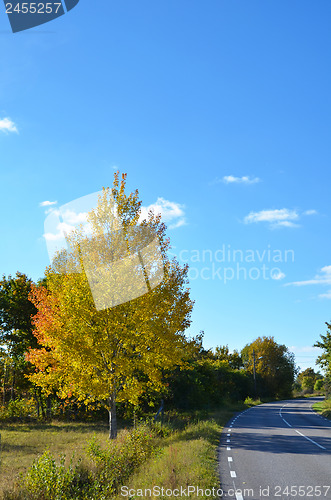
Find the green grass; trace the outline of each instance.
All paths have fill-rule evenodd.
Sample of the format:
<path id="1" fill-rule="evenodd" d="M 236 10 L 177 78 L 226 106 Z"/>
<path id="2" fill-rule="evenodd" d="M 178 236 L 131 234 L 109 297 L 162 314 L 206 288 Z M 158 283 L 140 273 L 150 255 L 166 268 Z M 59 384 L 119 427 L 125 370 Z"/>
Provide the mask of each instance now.
<path id="1" fill-rule="evenodd" d="M 313 407 L 314 410 L 322 415 L 327 418 L 331 419 L 331 399 L 327 399 L 327 400 L 322 401 L 314 404 Z"/>

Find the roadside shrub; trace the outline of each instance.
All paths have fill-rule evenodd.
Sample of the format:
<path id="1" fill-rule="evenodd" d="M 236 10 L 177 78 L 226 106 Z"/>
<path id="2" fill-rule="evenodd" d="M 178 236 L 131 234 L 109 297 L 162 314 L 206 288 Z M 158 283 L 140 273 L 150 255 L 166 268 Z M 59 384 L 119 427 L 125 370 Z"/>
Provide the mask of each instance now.
<path id="1" fill-rule="evenodd" d="M 254 400 L 254 399 L 249 396 L 245 398 L 244 404 L 249 406 L 253 406 L 261 404 L 261 400 L 259 399 Z"/>
<path id="2" fill-rule="evenodd" d="M 101 493 L 108 496 L 116 492 L 119 486 L 128 478 L 135 468 L 147 459 L 155 448 L 155 440 L 152 430 L 146 426 L 142 426 L 129 432 L 122 432 L 116 440 L 109 442 L 107 449 L 102 449 L 97 443 L 95 439 L 88 444 L 87 452 L 94 463 L 96 467 L 95 481 L 94 486 L 97 493 Z"/>
<path id="3" fill-rule="evenodd" d="M 74 466 L 72 457 L 68 467 L 65 466 L 65 455 L 62 455 L 58 465 L 55 459 L 49 451 L 45 451 L 32 465 L 24 478 L 22 477 L 18 485 L 13 490 L 4 492 L 4 500 L 91 500 L 100 500 L 96 497 L 92 497 L 90 494 L 93 488 L 93 480 L 90 472 L 82 467 L 80 461 Z"/>

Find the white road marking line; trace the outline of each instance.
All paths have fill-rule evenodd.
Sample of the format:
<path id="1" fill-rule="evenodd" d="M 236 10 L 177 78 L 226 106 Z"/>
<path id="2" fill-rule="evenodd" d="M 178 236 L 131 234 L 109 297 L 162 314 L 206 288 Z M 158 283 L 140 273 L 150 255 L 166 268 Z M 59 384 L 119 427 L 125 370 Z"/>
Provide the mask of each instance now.
<path id="1" fill-rule="evenodd" d="M 295 429 L 294 429 L 296 433 L 297 433 L 317 446 L 322 449 L 326 450 L 327 449 L 310 438 L 306 436 L 299 431 Z M 282 410 L 284 407 L 288 405 L 288 403 L 282 407 L 279 411 L 279 414 L 282 419 L 289 427 L 293 428 L 293 426 L 286 421 L 282 415 Z"/>
<path id="2" fill-rule="evenodd" d="M 231 447 L 227 446 L 227 451 L 231 451 Z"/>
<path id="3" fill-rule="evenodd" d="M 233 460 L 233 458 L 232 457 L 228 457 L 228 462 L 232 462 Z"/>
<path id="4" fill-rule="evenodd" d="M 230 439 L 229 439 L 225 442 L 230 443 Z"/>
<path id="5" fill-rule="evenodd" d="M 235 492 L 236 500 L 244 500 L 242 494 L 240 493 Z"/>
<path id="6" fill-rule="evenodd" d="M 326 448 L 316 442 L 303 434 L 297 430 L 294 431 L 296 432 L 303 437 L 319 447 L 320 448 L 326 450 Z"/>
<path id="7" fill-rule="evenodd" d="M 279 415 L 284 422 L 290 427 L 292 428 L 292 425 L 288 423 L 282 415 L 282 411 L 285 406 L 288 406 L 286 405 L 288 404 L 284 405 L 283 406 L 279 411 Z"/>
<path id="8" fill-rule="evenodd" d="M 227 436 L 230 437 L 232 435 L 228 433 Z"/>
<path id="9" fill-rule="evenodd" d="M 282 419 L 288 426 L 292 428 L 292 425 L 287 422 L 283 417 L 281 417 Z"/>
<path id="10" fill-rule="evenodd" d="M 237 477 L 236 474 L 236 472 L 231 470 L 230 473 L 230 474 L 232 478 Z"/>

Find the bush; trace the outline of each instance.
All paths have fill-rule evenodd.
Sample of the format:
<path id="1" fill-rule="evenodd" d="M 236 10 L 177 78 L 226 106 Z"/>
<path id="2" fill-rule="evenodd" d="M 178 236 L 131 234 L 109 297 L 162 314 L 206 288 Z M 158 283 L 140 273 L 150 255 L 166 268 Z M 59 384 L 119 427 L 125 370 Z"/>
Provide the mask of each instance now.
<path id="1" fill-rule="evenodd" d="M 321 379 L 317 379 L 319 380 L 316 380 L 314 387 L 314 391 L 319 391 L 323 389 L 324 385 L 324 381 Z"/>
<path id="2" fill-rule="evenodd" d="M 88 474 L 84 472 L 80 465 L 80 460 L 74 468 L 72 458 L 67 469 L 65 466 L 65 454 L 61 457 L 59 465 L 57 465 L 55 459 L 47 450 L 32 466 L 28 472 L 24 481 L 25 486 L 31 498 L 36 499 L 44 499 L 53 500 L 77 498 L 84 498 L 88 485 Z"/>
<path id="3" fill-rule="evenodd" d="M 155 439 L 151 430 L 146 426 L 142 426 L 129 432 L 124 432 L 114 441 L 110 442 L 106 449 L 102 449 L 94 439 L 88 446 L 87 453 L 92 459 L 96 467 L 96 478 L 94 486 L 98 494 L 108 495 L 115 493 L 120 485 L 128 478 L 135 468 L 147 459 L 155 448 Z"/>
<path id="4" fill-rule="evenodd" d="M 80 461 L 73 467 L 73 459 L 70 460 L 69 467 L 65 467 L 65 455 L 61 456 L 59 464 L 57 464 L 55 459 L 49 451 L 45 451 L 33 464 L 24 478 L 21 478 L 18 488 L 11 491 L 4 491 L 4 500 L 88 500 L 92 498 L 90 495 L 92 489 L 93 481 L 91 474 L 81 466 Z M 96 497 L 93 497 L 94 500 L 100 500 Z"/>
<path id="5" fill-rule="evenodd" d="M 253 400 L 255 399 L 252 399 L 249 395 L 247 398 L 246 396 L 246 400 L 245 398 L 244 404 L 249 406 L 253 406 L 261 404 L 261 400 L 259 399 Z"/>
<path id="6" fill-rule="evenodd" d="M 0 420 L 11 420 L 29 418 L 27 417 L 35 416 L 35 403 L 33 399 L 20 399 L 19 398 L 10 401 L 7 406 L 0 406 Z"/>

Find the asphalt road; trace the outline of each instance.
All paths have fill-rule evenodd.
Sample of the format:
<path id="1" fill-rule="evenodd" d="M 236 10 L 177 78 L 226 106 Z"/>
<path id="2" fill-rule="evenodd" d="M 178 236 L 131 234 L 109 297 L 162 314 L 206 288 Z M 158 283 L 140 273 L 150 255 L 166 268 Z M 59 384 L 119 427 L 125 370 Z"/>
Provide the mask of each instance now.
<path id="1" fill-rule="evenodd" d="M 317 498 L 331 500 L 331 422 L 312 411 L 311 405 L 322 398 L 309 398 L 311 399 L 291 400 L 265 404 L 251 408 L 233 417 L 222 433 L 219 452 L 219 467 L 223 497 L 236 500 L 285 499 L 302 498 L 306 499 Z"/>

